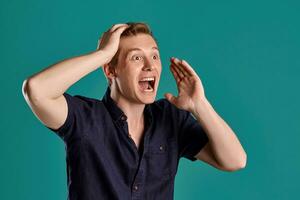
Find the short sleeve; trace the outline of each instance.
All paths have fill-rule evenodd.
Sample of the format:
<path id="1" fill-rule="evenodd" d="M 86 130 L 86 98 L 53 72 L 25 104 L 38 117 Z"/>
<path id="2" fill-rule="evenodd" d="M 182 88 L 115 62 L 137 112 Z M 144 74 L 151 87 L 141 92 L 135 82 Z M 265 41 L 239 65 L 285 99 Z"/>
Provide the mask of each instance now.
<path id="1" fill-rule="evenodd" d="M 45 127 L 56 133 L 60 138 L 64 140 L 64 142 L 68 142 L 72 137 L 74 139 L 82 137 L 82 135 L 84 131 L 84 124 L 87 119 L 85 118 L 87 110 L 87 104 L 81 96 L 77 95 L 73 96 L 65 92 L 63 95 L 65 98 L 67 103 L 68 109 L 67 117 L 63 125 L 62 125 L 57 129 L 53 129 L 47 126 Z"/>
<path id="2" fill-rule="evenodd" d="M 209 140 L 203 128 L 198 121 L 194 118 L 190 112 L 181 110 L 180 115 L 183 115 L 179 118 L 183 119 L 182 123 L 181 124 L 179 135 L 179 147 L 180 157 L 184 157 L 192 161 L 198 160 L 194 157 L 205 145 L 206 145 Z"/>

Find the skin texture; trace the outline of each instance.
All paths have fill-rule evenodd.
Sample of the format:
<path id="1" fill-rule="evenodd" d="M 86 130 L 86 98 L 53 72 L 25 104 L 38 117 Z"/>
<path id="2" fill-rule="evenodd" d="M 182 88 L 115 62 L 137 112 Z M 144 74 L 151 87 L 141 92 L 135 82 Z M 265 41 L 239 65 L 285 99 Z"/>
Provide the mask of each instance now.
<path id="1" fill-rule="evenodd" d="M 170 69 L 176 81 L 177 86 L 178 90 L 178 96 L 176 97 L 170 93 L 166 93 L 165 96 L 169 101 L 179 108 L 182 109 L 186 110 L 190 112 L 194 111 L 196 108 L 196 103 L 201 101 L 201 100 L 205 98 L 204 89 L 201 80 L 191 66 L 184 60 L 180 60 L 176 58 L 172 57 L 171 60 Z"/>
<path id="2" fill-rule="evenodd" d="M 132 104 L 146 104 L 154 102 L 160 77 L 161 71 L 161 62 L 157 45 L 153 38 L 149 35 L 145 34 L 139 34 L 139 35 L 130 37 L 122 38 L 120 44 L 120 53 L 117 66 L 110 69 L 111 75 L 110 73 L 109 77 L 112 81 L 113 98 L 114 97 L 121 101 L 124 98 Z M 156 76 L 156 81 L 154 89 L 154 93 L 146 93 L 141 91 L 138 82 L 142 77 L 148 77 L 151 76 Z M 138 48 L 139 50 L 130 51 L 131 49 L 135 49 Z"/>

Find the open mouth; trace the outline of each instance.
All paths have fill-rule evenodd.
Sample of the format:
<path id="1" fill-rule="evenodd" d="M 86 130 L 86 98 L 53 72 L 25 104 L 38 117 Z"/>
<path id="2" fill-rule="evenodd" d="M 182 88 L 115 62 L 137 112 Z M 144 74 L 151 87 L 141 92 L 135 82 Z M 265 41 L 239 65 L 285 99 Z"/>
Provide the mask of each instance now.
<path id="1" fill-rule="evenodd" d="M 155 81 L 155 77 L 146 77 L 142 78 L 139 82 L 139 85 L 143 91 L 148 92 L 152 92 L 154 91 Z"/>

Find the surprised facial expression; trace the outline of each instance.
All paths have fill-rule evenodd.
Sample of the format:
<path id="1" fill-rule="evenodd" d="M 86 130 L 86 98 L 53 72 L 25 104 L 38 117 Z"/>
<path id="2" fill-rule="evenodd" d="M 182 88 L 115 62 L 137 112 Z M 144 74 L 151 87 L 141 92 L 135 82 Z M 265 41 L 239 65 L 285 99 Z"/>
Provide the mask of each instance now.
<path id="1" fill-rule="evenodd" d="M 118 63 L 115 69 L 116 75 L 114 81 L 115 86 L 121 96 L 125 98 L 132 103 L 147 104 L 154 102 L 155 99 L 161 72 L 161 62 L 158 47 L 153 37 L 147 34 L 137 34 L 139 35 L 121 38 L 119 46 L 119 52 Z"/>

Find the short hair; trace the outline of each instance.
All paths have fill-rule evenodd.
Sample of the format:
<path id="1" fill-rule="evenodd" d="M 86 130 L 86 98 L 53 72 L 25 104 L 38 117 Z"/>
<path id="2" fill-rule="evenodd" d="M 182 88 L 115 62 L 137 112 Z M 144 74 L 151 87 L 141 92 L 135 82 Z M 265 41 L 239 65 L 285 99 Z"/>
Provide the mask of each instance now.
<path id="1" fill-rule="evenodd" d="M 120 37 L 120 39 L 123 37 L 135 36 L 139 34 L 147 34 L 151 36 L 155 41 L 157 44 L 157 40 L 155 39 L 153 34 L 148 24 L 147 24 L 143 22 L 129 22 L 125 23 L 130 26 L 129 27 L 125 29 L 122 33 Z M 120 54 L 119 48 L 118 50 L 112 59 L 109 64 L 112 66 L 116 66 L 118 62 L 119 52 Z"/>

